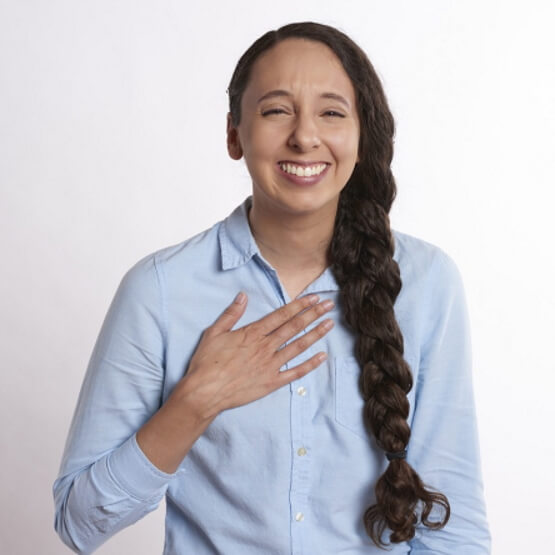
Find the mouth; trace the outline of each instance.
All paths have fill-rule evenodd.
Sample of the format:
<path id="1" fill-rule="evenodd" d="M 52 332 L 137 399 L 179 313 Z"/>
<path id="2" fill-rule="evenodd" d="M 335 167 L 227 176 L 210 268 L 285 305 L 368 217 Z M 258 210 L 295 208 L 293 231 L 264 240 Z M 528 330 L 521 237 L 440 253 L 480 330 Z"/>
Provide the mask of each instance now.
<path id="1" fill-rule="evenodd" d="M 292 176 L 303 177 L 307 177 L 318 176 L 324 173 L 329 166 L 329 164 L 325 162 L 307 163 L 297 163 L 285 161 L 280 161 L 278 165 L 282 172 Z"/>

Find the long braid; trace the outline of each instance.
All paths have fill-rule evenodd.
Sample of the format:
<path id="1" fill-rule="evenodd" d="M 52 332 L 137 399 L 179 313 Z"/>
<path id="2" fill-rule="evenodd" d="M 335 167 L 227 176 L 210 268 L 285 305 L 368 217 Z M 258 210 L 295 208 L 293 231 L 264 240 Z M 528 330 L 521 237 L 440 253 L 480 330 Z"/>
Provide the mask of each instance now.
<path id="1" fill-rule="evenodd" d="M 364 401 L 364 423 L 379 447 L 389 454 L 405 453 L 410 438 L 408 393 L 413 386 L 411 370 L 403 357 L 403 337 L 394 314 L 394 304 L 402 286 L 399 268 L 393 257 L 395 247 L 388 215 L 397 190 L 390 167 L 393 154 L 394 123 L 379 79 L 365 54 L 350 38 L 332 27 L 310 22 L 291 24 L 267 33 L 255 41 L 239 60 L 228 89 L 233 126 L 239 126 L 241 97 L 248 83 L 251 67 L 260 54 L 286 38 L 301 38 L 318 41 L 326 45 L 338 56 L 356 91 L 360 129 L 359 162 L 340 196 L 333 237 L 328 250 L 328 260 L 340 289 L 340 304 L 347 324 L 355 335 L 355 354 L 361 368 L 360 387 Z M 391 531 L 390 541 L 396 543 L 411 540 L 419 521 L 429 528 L 441 528 L 448 522 L 450 511 L 448 500 L 444 495 L 427 489 L 414 469 L 402 458 L 393 458 L 375 485 L 376 502 L 365 510 L 363 518 L 366 531 L 377 546 L 384 546 L 383 534 L 387 528 Z M 443 509 L 443 519 L 430 522 L 429 517 L 435 505 Z"/>
<path id="2" fill-rule="evenodd" d="M 339 205 L 334 236 L 330 249 L 332 268 L 340 289 L 340 301 L 345 320 L 356 336 L 355 355 L 361 367 L 360 387 L 364 401 L 364 422 L 372 433 L 378 446 L 386 452 L 401 452 L 406 449 L 411 434 L 407 421 L 409 411 L 407 394 L 412 387 L 412 374 L 403 356 L 403 338 L 395 317 L 393 307 L 401 288 L 399 267 L 393 258 L 394 244 L 386 210 L 377 202 L 357 193 L 355 183 L 344 190 Z M 449 505 L 444 495 L 427 490 L 415 471 L 405 460 L 397 459 L 391 461 L 375 487 L 376 503 L 368 508 L 364 515 L 364 523 L 368 534 L 377 545 L 384 545 L 383 536 L 386 527 L 392 531 L 390 540 L 395 543 L 412 539 L 418 519 L 416 512 L 419 502 L 422 502 L 422 521 L 427 527 L 440 528 L 444 522 L 431 522 L 428 518 L 435 502 L 445 509 L 445 521 L 449 515 Z"/>

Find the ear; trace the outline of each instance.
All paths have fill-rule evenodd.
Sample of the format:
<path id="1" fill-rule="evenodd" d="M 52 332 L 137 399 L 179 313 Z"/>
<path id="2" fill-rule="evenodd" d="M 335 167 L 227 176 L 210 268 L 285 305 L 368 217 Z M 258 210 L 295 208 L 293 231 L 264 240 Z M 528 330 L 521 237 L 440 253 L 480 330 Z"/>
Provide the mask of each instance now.
<path id="1" fill-rule="evenodd" d="M 227 148 L 229 156 L 234 160 L 238 160 L 242 158 L 243 153 L 238 134 L 237 128 L 233 126 L 232 121 L 231 115 L 229 112 L 227 115 Z"/>

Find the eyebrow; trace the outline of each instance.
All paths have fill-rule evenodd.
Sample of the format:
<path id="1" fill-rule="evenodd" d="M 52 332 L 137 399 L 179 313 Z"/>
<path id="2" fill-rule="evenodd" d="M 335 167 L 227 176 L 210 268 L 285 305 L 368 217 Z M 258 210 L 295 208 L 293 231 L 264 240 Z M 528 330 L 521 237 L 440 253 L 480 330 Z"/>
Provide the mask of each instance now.
<path id="1" fill-rule="evenodd" d="M 257 104 L 261 102 L 270 98 L 281 97 L 290 97 L 293 95 L 289 92 L 281 89 L 277 89 L 268 92 L 258 99 Z M 343 104 L 349 109 L 351 107 L 349 102 L 342 96 L 336 93 L 330 92 L 324 92 L 319 97 L 328 99 L 335 100 Z"/>

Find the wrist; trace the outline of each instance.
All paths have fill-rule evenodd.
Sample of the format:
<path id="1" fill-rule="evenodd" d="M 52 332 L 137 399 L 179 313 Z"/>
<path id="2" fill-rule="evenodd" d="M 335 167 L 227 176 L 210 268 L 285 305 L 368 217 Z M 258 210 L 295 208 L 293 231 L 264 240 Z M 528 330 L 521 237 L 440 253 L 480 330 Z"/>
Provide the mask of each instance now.
<path id="1" fill-rule="evenodd" d="M 177 385 L 171 395 L 158 411 L 138 430 L 136 437 L 138 445 L 148 459 L 159 469 L 167 473 L 174 473 L 195 442 L 202 434 L 217 414 L 210 410 L 202 403 L 195 384 L 182 379 Z"/>
<path id="2" fill-rule="evenodd" d="M 205 429 L 221 411 L 214 392 L 210 386 L 197 377 L 196 373 L 191 373 L 184 376 L 176 386 L 168 401 L 187 408 L 186 412 L 189 418 L 193 418 L 197 425 Z"/>

